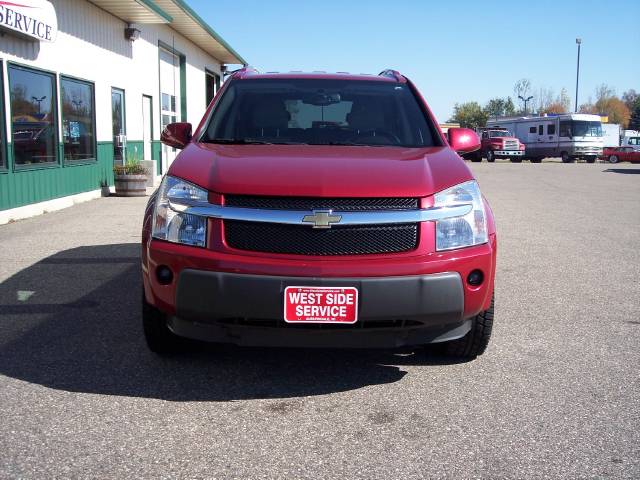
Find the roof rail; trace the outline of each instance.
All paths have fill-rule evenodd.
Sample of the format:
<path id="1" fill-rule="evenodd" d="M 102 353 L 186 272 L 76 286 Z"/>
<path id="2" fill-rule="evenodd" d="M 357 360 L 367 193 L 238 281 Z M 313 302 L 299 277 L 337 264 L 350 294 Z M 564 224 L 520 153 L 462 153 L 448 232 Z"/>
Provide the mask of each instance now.
<path id="1" fill-rule="evenodd" d="M 384 76 L 390 78 L 392 78 L 399 82 L 403 83 L 406 82 L 406 78 L 397 71 L 392 69 L 386 69 L 384 70 L 377 75 L 380 76 Z"/>
<path id="2" fill-rule="evenodd" d="M 250 66 L 246 66 L 244 67 L 233 71 L 227 72 L 227 75 L 230 75 L 237 78 L 243 78 L 249 75 L 255 74 L 259 74 L 260 72 L 254 67 Z"/>

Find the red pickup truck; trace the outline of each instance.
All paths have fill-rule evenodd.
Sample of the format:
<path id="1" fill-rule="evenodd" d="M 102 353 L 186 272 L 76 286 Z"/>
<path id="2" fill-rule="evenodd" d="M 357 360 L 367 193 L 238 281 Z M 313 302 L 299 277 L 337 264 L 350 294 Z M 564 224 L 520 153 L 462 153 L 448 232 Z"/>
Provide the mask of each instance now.
<path id="1" fill-rule="evenodd" d="M 479 148 L 477 133 L 467 129 L 451 129 L 445 138 L 415 86 L 396 71 L 386 71 L 377 76 L 338 74 L 261 74 L 245 68 L 233 74 L 215 98 L 195 132 L 188 123 L 169 124 L 162 133 L 163 143 L 181 150 L 146 208 L 142 238 L 143 299 L 142 306 L 144 331 L 149 349 L 161 354 L 184 348 L 184 338 L 249 345 L 327 347 L 390 347 L 439 343 L 446 354 L 472 359 L 485 351 L 493 324 L 493 299 L 496 258 L 496 231 L 492 213 L 471 172 L 459 155 Z"/>
<path id="2" fill-rule="evenodd" d="M 500 128 L 479 128 L 477 131 L 481 138 L 481 148 L 468 156 L 474 162 L 481 162 L 483 157 L 489 162 L 494 162 L 496 158 L 508 158 L 513 162 L 521 163 L 525 153 L 525 145 L 508 130 Z"/>

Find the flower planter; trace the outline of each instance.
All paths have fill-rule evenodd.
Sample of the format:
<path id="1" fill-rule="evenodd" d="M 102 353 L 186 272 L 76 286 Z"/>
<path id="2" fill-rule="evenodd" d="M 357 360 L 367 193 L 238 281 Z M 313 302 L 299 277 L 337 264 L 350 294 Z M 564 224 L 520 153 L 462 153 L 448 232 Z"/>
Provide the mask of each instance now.
<path id="1" fill-rule="evenodd" d="M 146 191 L 147 175 L 141 174 L 115 174 L 115 189 L 116 195 L 129 197 L 142 196 L 146 196 Z"/>

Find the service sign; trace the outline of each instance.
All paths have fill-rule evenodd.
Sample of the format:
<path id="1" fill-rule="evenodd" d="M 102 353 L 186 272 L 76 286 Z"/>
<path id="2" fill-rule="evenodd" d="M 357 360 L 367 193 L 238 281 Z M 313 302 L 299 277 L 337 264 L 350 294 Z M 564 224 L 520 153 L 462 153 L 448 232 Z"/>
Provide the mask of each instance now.
<path id="1" fill-rule="evenodd" d="M 57 35 L 57 18 L 55 10 L 53 6 L 49 1 L 43 0 L 0 0 L 0 28 L 5 28 L 36 39 L 46 42 L 54 42 Z"/>
<path id="2" fill-rule="evenodd" d="M 284 319 L 287 323 L 331 323 L 352 324 L 357 321 L 358 301 L 358 290 L 353 287 L 315 287 L 291 286 L 285 288 Z"/>

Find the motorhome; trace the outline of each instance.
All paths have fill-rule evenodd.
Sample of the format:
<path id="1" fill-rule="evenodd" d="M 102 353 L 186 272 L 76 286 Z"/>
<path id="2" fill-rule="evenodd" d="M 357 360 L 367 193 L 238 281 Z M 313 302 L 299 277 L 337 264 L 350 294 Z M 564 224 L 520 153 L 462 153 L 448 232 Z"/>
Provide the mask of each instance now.
<path id="1" fill-rule="evenodd" d="M 511 131 L 526 147 L 526 158 L 538 161 L 546 157 L 561 157 L 563 162 L 568 163 L 578 159 L 584 159 L 591 164 L 603 153 L 603 134 L 600 116 L 589 114 L 561 114 L 535 117 L 506 118 L 495 121 L 488 122 L 487 126 L 505 128 Z"/>

